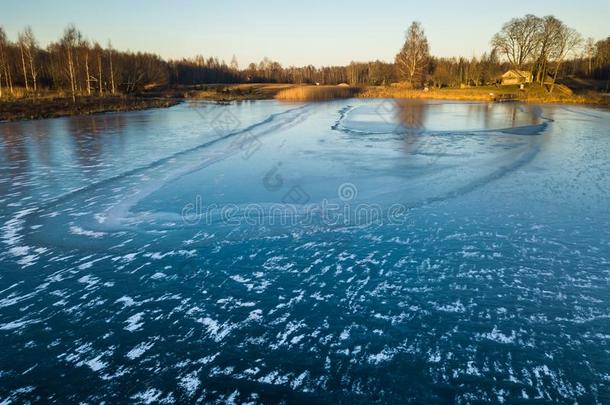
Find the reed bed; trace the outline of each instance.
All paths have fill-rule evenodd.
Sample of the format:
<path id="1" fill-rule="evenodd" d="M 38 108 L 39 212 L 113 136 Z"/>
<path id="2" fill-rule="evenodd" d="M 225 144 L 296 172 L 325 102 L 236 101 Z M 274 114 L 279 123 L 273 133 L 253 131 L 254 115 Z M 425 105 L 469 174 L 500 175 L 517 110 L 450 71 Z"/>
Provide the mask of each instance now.
<path id="1" fill-rule="evenodd" d="M 276 99 L 286 101 L 320 101 L 336 99 L 349 98 L 356 96 L 360 90 L 356 87 L 342 86 L 299 86 L 280 91 L 275 97 Z"/>

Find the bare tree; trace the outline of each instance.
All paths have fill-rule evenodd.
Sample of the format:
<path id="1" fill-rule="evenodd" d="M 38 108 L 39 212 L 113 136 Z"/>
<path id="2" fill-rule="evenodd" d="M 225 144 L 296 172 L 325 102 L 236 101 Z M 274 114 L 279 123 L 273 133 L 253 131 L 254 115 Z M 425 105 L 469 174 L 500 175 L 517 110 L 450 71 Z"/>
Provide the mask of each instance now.
<path id="1" fill-rule="evenodd" d="M 109 63 L 110 71 L 111 91 L 111 92 L 114 96 L 116 90 L 113 63 L 113 50 L 111 42 L 109 40 L 108 45 Z"/>
<path id="2" fill-rule="evenodd" d="M 500 74 L 500 65 L 497 57 L 497 53 L 494 49 L 488 54 L 484 53 L 481 59 L 481 64 L 482 80 L 484 84 L 494 83 Z"/>
<path id="3" fill-rule="evenodd" d="M 96 41 L 93 48 L 95 56 L 96 54 L 98 72 L 98 76 L 96 79 L 98 83 L 98 91 L 100 96 L 104 95 L 103 94 L 103 68 L 102 61 L 103 51 L 99 44 Z"/>
<path id="4" fill-rule="evenodd" d="M 553 77 L 553 81 L 550 90 L 552 94 L 556 82 L 559 70 L 566 57 L 577 49 L 582 43 L 582 37 L 578 32 L 562 23 L 559 28 L 555 37 L 553 49 L 551 53 L 551 56 L 555 62 L 555 71 Z"/>
<path id="5" fill-rule="evenodd" d="M 539 20 L 540 24 L 537 37 L 538 44 L 537 49 L 538 57 L 537 55 L 536 70 L 536 81 L 543 85 L 546 79 L 550 54 L 557 40 L 558 32 L 562 24 L 561 21 L 552 16 L 547 16 Z"/>
<path id="6" fill-rule="evenodd" d="M 475 86 L 479 86 L 483 75 L 483 70 L 482 72 L 483 67 L 481 61 L 480 63 L 474 55 L 468 65 L 468 81 L 473 83 Z"/>
<path id="7" fill-rule="evenodd" d="M 85 68 L 85 82 L 87 94 L 89 96 L 91 96 L 91 78 L 89 66 L 90 52 L 90 46 L 88 41 L 82 40 L 79 45 L 79 49 L 80 48 L 84 54 Z"/>
<path id="8" fill-rule="evenodd" d="M 3 95 L 3 91 L 2 82 L 3 76 L 6 76 L 6 61 L 7 57 L 5 56 L 7 45 L 7 38 L 4 29 L 0 25 L 0 99 Z M 6 82 L 7 84 L 6 77 L 4 77 Z"/>
<path id="9" fill-rule="evenodd" d="M 429 59 L 429 45 L 423 29 L 419 22 L 413 22 L 407 31 L 405 43 L 395 59 L 396 64 L 400 78 L 405 79 L 413 86 L 421 86 L 425 78 L 425 72 Z"/>
<path id="10" fill-rule="evenodd" d="M 604 69 L 605 67 L 606 77 L 606 87 L 605 89 L 607 93 L 610 88 L 610 35 L 606 39 L 598 41 L 596 45 L 596 54 L 595 58 L 597 67 L 596 68 L 599 72 L 599 77 L 602 77 Z"/>
<path id="11" fill-rule="evenodd" d="M 8 87 L 10 91 L 11 95 L 14 95 L 13 84 L 10 63 L 9 65 L 10 57 L 10 44 L 5 33 L 4 29 L 0 26 L 0 76 L 3 76 L 5 81 L 6 87 Z M 0 79 L 0 87 L 1 85 L 1 77 Z"/>
<path id="12" fill-rule="evenodd" d="M 38 89 L 37 82 L 38 74 L 38 70 L 36 62 L 38 50 L 38 44 L 36 39 L 30 26 L 29 26 L 24 29 L 23 35 L 25 55 L 28 62 L 30 72 L 33 84 L 33 89 L 36 93 Z"/>
<path id="13" fill-rule="evenodd" d="M 498 51 L 501 55 L 505 56 L 511 65 L 515 68 L 522 68 L 524 65 L 534 54 L 538 45 L 538 38 L 540 23 L 540 19 L 533 15 L 526 15 L 525 17 L 513 19 L 504 25 L 501 31 L 494 36 L 492 40 L 492 47 Z"/>
<path id="14" fill-rule="evenodd" d="M 76 47 L 80 41 L 81 35 L 74 25 L 69 25 L 65 30 L 61 42 L 65 54 L 66 64 L 66 71 L 70 84 L 72 100 L 75 104 L 76 101 L 76 76 L 75 57 L 74 52 Z"/>
<path id="15" fill-rule="evenodd" d="M 26 46 L 26 41 L 25 37 L 23 33 L 18 34 L 18 44 L 20 52 L 22 66 L 22 70 L 24 78 L 24 85 L 25 83 L 26 92 L 29 92 L 29 86 L 27 70 L 25 59 L 25 55 L 27 44 Z"/>
<path id="16" fill-rule="evenodd" d="M 592 74 L 593 67 L 592 66 L 594 56 L 595 58 L 596 50 L 596 43 L 594 39 L 590 37 L 585 41 L 584 52 L 588 63 L 587 68 L 587 76 L 590 78 Z"/>

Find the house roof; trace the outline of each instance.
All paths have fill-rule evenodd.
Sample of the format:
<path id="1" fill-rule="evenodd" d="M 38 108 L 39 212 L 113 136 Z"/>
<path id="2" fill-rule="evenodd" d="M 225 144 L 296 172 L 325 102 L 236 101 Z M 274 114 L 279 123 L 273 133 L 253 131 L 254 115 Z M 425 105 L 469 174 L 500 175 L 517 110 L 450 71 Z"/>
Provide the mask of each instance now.
<path id="1" fill-rule="evenodd" d="M 531 77 L 532 73 L 529 71 L 519 70 L 515 69 L 511 69 L 502 75 L 503 78 L 508 77 L 518 77 L 527 78 Z"/>

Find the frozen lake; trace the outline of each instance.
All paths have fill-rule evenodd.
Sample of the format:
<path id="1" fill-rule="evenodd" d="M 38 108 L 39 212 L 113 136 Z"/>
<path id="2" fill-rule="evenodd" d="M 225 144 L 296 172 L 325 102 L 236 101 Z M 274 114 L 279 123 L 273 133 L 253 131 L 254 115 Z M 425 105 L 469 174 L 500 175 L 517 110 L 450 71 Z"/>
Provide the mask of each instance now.
<path id="1" fill-rule="evenodd" d="M 226 402 L 404 402 L 409 400 L 458 402 L 539 399 L 549 401 L 610 403 L 610 112 L 586 107 L 428 101 L 345 100 L 314 104 L 290 104 L 262 101 L 222 105 L 202 102 L 187 103 L 167 109 L 0 124 L 0 403 L 51 398 L 60 402 L 99 401 L 173 402 L 199 399 Z"/>

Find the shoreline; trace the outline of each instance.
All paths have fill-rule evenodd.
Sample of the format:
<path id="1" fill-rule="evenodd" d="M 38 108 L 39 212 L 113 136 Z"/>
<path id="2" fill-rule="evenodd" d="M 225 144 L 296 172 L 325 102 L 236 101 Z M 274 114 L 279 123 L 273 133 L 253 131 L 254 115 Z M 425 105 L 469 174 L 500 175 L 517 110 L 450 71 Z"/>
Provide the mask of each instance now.
<path id="1" fill-rule="evenodd" d="M 21 99 L 5 101 L 0 101 L 0 123 L 5 122 L 25 121 L 72 116 L 86 116 L 114 112 L 134 111 L 157 108 L 167 108 L 180 103 L 184 100 L 174 98 L 162 97 L 141 97 L 109 96 L 107 97 L 79 97 L 75 104 L 68 98 Z"/>
<path id="2" fill-rule="evenodd" d="M 377 99 L 381 100 L 385 99 L 406 100 L 420 100 L 443 101 L 458 101 L 466 103 L 492 103 L 497 104 L 514 103 L 518 103 L 546 105 L 571 106 L 580 106 L 605 109 L 610 109 L 610 97 L 607 103 L 588 101 L 549 100 L 531 99 L 518 99 L 506 101 L 495 101 L 489 98 L 478 98 L 474 97 L 470 98 L 443 96 L 417 97 L 399 97 L 368 96 L 364 97 L 354 97 L 357 98 L 373 100 Z"/>
<path id="3" fill-rule="evenodd" d="M 406 99 L 468 101 L 477 102 L 496 102 L 490 94 L 512 94 L 514 98 L 504 102 L 521 102 L 533 104 L 578 105 L 602 108 L 610 108 L 610 95 L 601 93 L 564 95 L 560 94 L 549 95 L 533 91 L 518 92 L 514 89 L 498 87 L 432 89 L 428 91 L 408 89 L 400 86 L 379 86 L 351 87 L 352 92 L 346 92 L 346 87 L 332 86 L 302 86 L 291 84 L 238 84 L 236 85 L 205 85 L 192 88 L 180 88 L 138 96 L 129 96 L 79 97 L 74 104 L 70 98 L 56 98 L 22 99 L 0 101 L 0 123 L 72 116 L 84 116 L 115 112 L 122 112 L 171 107 L 189 100 L 207 100 L 215 102 L 233 102 L 277 99 L 281 101 L 308 102 L 347 98 L 376 99 Z M 314 97 L 310 98 L 306 95 L 301 98 L 284 99 L 280 93 L 303 89 L 310 90 Z M 320 98 L 316 97 L 315 93 L 330 89 L 327 96 Z"/>
<path id="4" fill-rule="evenodd" d="M 461 88 L 432 88 L 427 91 L 402 88 L 398 86 L 368 86 L 359 96 L 366 98 L 426 99 L 435 100 L 468 101 L 501 103 L 506 102 L 518 102 L 532 104 L 565 105 L 582 105 L 606 108 L 610 108 L 610 96 L 602 93 L 570 94 L 563 94 L 559 91 L 550 94 L 540 87 L 528 87 L 524 90 L 520 90 L 517 86 L 485 86 Z M 508 96 L 507 99 L 502 100 L 502 96 Z"/>
<path id="5" fill-rule="evenodd" d="M 220 102 L 275 99 L 294 102 L 319 101 L 346 98 L 379 99 L 419 99 L 488 102 L 496 102 L 490 94 L 498 95 L 507 94 L 515 97 L 509 101 L 536 104 L 580 105 L 610 108 L 610 94 L 598 93 L 591 92 L 586 94 L 563 94 L 558 91 L 551 95 L 539 88 L 528 88 L 523 92 L 519 90 L 518 86 L 486 86 L 463 88 L 432 88 L 428 91 L 410 89 L 398 85 L 380 86 L 347 87 L 339 86 L 323 86 L 284 84 L 238 84 L 236 85 L 209 85 L 198 91 L 192 91 L 184 95 L 188 99 L 200 99 Z M 346 89 L 352 89 L 352 92 L 346 97 Z M 284 97 L 286 93 L 292 93 L 293 96 Z"/>

